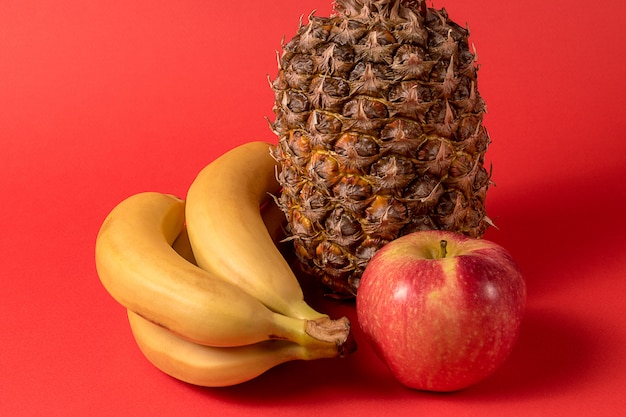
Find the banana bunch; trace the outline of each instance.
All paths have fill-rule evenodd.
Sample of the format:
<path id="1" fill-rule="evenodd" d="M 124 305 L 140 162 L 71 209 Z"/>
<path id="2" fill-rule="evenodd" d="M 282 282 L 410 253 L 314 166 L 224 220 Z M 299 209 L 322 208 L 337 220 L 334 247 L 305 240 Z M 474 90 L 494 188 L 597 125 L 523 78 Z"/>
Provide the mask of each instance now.
<path id="1" fill-rule="evenodd" d="M 104 287 L 117 302 L 126 308 L 131 331 L 141 351 L 150 362 L 166 374 L 189 383 L 204 386 L 224 386 L 245 382 L 282 363 L 289 361 L 340 357 L 356 349 L 348 318 L 332 319 L 305 303 L 301 286 L 279 249 L 284 215 L 270 197 L 280 191 L 276 176 L 277 165 L 270 154 L 270 145 L 263 142 L 251 142 L 232 149 L 206 166 L 190 185 L 186 200 L 160 192 L 142 192 L 128 197 L 113 208 L 103 221 L 96 240 L 95 256 L 97 272 Z"/>

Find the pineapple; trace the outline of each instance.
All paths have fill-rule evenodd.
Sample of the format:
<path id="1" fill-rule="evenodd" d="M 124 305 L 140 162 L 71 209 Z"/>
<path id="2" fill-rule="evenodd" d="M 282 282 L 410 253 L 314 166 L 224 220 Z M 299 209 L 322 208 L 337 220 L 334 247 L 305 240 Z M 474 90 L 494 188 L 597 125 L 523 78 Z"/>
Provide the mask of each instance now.
<path id="1" fill-rule="evenodd" d="M 482 121 L 486 108 L 477 88 L 477 65 L 475 52 L 468 42 L 469 31 L 450 20 L 445 10 L 428 7 L 422 0 L 336 0 L 330 17 L 309 16 L 308 24 L 301 23 L 294 37 L 281 47 L 278 77 L 270 82 L 275 95 L 273 130 L 279 139 L 273 153 L 281 168 L 278 178 L 283 188 L 276 200 L 287 217 L 289 235 L 302 270 L 319 279 L 334 297 L 349 298 L 356 295 L 361 274 L 370 259 L 383 245 L 400 236 L 415 231 L 433 229 L 449 230 L 480 238 L 491 223 L 486 215 L 485 200 L 491 176 L 484 166 L 484 156 L 490 140 Z"/>

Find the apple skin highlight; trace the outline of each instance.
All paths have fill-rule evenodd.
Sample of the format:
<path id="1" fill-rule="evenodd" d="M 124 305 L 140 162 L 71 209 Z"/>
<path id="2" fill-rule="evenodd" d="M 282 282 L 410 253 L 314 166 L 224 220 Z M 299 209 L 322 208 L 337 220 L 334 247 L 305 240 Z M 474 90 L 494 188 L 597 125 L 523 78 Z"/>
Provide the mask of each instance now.
<path id="1" fill-rule="evenodd" d="M 357 315 L 359 325 L 376 352 L 387 365 L 396 379 L 408 387 L 424 390 L 446 392 L 459 390 L 479 382 L 494 372 L 508 357 L 518 337 L 526 301 L 526 288 L 521 274 L 511 255 L 502 247 L 490 241 L 469 238 L 451 232 L 429 231 L 415 233 L 396 239 L 379 250 L 369 263 L 362 277 L 357 296 Z M 441 244 L 442 240 L 448 243 L 443 252 Z"/>

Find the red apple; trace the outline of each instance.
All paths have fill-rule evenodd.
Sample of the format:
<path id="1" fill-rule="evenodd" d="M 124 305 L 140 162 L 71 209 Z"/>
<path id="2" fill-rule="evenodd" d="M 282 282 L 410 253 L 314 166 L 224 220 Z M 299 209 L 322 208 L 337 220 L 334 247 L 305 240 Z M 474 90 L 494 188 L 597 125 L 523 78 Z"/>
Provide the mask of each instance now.
<path id="1" fill-rule="evenodd" d="M 494 372 L 508 357 L 518 337 L 526 300 L 526 288 L 522 275 L 510 254 L 502 247 L 488 240 L 469 238 L 457 233 L 438 231 L 423 231 L 403 236 L 387 244 L 376 253 L 366 267 L 359 286 L 356 301 L 358 323 L 376 352 L 388 366 L 396 379 L 408 387 L 429 391 L 448 392 L 465 388 L 482 380 Z"/>

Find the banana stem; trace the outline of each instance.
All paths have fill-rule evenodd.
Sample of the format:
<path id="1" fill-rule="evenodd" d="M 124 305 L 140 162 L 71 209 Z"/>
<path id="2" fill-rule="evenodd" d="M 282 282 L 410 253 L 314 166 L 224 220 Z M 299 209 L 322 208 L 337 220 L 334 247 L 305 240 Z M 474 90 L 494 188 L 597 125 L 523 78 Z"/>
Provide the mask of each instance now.
<path id="1" fill-rule="evenodd" d="M 299 319 L 275 313 L 274 322 L 277 328 L 277 334 L 282 334 L 288 340 L 306 348 L 317 355 L 322 355 L 325 357 L 341 357 L 356 350 L 356 344 L 351 333 L 350 323 L 348 319 L 344 317 L 337 320 L 332 320 L 327 317 L 311 320 Z M 271 335 L 270 338 L 280 338 Z"/>
<path id="2" fill-rule="evenodd" d="M 305 330 L 308 335 L 316 339 L 337 345 L 337 351 L 340 357 L 342 357 L 355 351 L 357 347 L 353 336 L 351 332 L 351 328 L 350 321 L 345 317 L 335 320 L 326 317 L 321 319 L 307 321 Z"/>
<path id="3" fill-rule="evenodd" d="M 291 316 L 297 318 L 311 320 L 317 320 L 321 319 L 328 318 L 328 315 L 317 311 L 309 305 L 303 300 L 300 302 L 293 302 L 286 306 L 285 307 L 285 315 Z"/>

